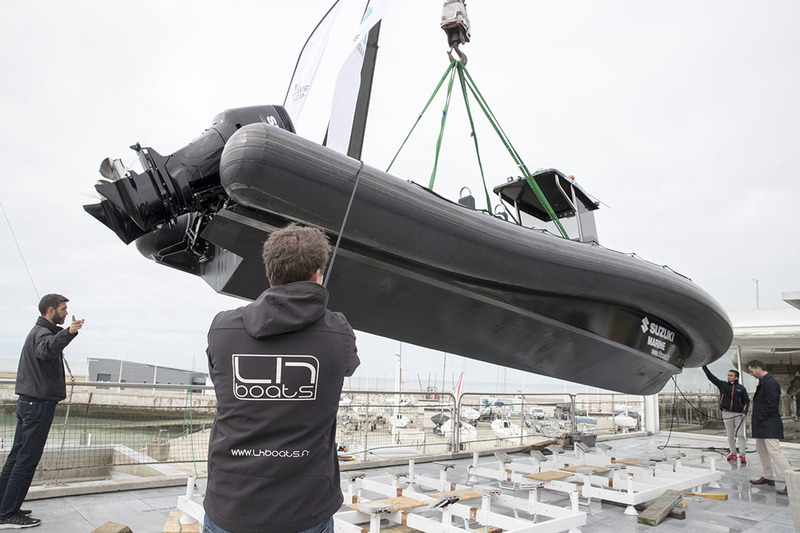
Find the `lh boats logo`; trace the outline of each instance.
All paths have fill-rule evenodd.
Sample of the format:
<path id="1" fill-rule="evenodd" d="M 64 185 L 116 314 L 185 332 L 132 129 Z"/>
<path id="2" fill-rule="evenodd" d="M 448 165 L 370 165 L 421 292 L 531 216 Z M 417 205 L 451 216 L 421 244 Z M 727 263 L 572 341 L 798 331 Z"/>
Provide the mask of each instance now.
<path id="1" fill-rule="evenodd" d="M 278 355 L 232 354 L 234 396 L 238 399 L 259 401 L 282 400 L 298 401 L 316 399 L 319 362 L 313 355 Z"/>

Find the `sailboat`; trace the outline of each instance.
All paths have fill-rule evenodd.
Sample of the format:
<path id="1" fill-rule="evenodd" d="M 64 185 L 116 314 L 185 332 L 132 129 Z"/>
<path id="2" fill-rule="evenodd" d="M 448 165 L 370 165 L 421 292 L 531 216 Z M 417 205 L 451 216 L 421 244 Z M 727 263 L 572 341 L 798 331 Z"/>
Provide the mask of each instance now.
<path id="1" fill-rule="evenodd" d="M 667 268 L 602 247 L 592 231 L 591 214 L 598 206 L 573 178 L 551 168 L 499 184 L 494 191 L 507 209 L 497 214 L 476 208 L 468 197 L 453 202 L 416 183 L 389 174 L 360 160 L 360 147 L 345 154 L 296 135 L 292 119 L 282 105 L 266 105 L 222 111 L 200 136 L 168 157 L 135 143 L 144 172 L 137 174 L 108 159 L 100 166 L 104 179 L 95 188 L 104 200 L 84 208 L 127 243 L 133 242 L 147 259 L 203 278 L 218 292 L 253 300 L 268 287 L 260 257 L 261 244 L 271 232 L 291 222 L 321 227 L 338 246 L 326 277 L 330 308 L 344 313 L 355 329 L 441 351 L 609 390 L 633 394 L 654 394 L 686 366 L 697 367 L 718 359 L 730 345 L 733 329 L 726 313 L 714 299 L 687 278 Z M 525 224 L 526 218 L 542 219 L 551 212 L 558 218 L 577 218 L 587 230 L 574 240 Z"/>

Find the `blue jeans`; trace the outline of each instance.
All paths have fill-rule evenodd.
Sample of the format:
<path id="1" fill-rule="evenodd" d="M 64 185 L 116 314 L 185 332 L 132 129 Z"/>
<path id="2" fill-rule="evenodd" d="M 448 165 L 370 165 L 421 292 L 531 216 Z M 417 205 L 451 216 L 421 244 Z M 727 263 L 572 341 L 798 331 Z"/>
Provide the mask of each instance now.
<path id="1" fill-rule="evenodd" d="M 17 424 L 13 444 L 0 475 L 0 519 L 6 519 L 16 514 L 19 510 L 26 496 L 42 454 L 53 419 L 57 402 L 41 400 L 21 395 L 17 403 Z"/>
<path id="2" fill-rule="evenodd" d="M 333 533 L 333 517 L 330 518 L 310 528 L 297 533 Z M 233 533 L 224 529 L 217 525 L 206 515 L 204 519 L 203 533 Z"/>

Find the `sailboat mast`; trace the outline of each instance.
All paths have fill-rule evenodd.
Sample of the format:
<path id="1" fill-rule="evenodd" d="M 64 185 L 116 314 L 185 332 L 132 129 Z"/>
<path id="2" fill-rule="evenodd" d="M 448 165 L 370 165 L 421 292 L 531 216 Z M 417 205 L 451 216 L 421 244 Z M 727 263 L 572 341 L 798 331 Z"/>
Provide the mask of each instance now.
<path id="1" fill-rule="evenodd" d="M 368 34 L 364 59 L 361 71 L 361 81 L 357 98 L 347 155 L 352 158 L 360 160 L 362 152 L 369 106 L 376 62 L 381 21 L 378 21 Z"/>

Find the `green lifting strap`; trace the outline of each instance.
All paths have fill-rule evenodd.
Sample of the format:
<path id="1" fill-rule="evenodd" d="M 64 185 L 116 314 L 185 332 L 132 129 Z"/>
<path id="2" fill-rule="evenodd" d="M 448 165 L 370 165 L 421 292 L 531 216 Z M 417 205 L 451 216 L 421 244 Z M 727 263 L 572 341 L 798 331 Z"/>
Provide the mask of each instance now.
<path id="1" fill-rule="evenodd" d="M 470 124 L 471 131 L 471 135 L 473 139 L 476 151 L 476 155 L 480 171 L 482 183 L 484 190 L 488 213 L 492 215 L 491 201 L 487 187 L 479 149 L 478 141 L 468 97 L 464 73 L 465 67 L 464 63 L 459 61 L 458 64 L 458 71 L 460 83 L 462 88 L 462 92 Z"/>
<path id="2" fill-rule="evenodd" d="M 449 76 L 447 95 L 442 117 L 439 136 L 437 140 L 434 164 L 428 188 L 432 190 L 434 185 L 441 145 L 447 118 L 455 74 L 458 73 L 475 147 L 489 213 L 491 214 L 491 204 L 479 151 L 477 136 L 466 90 L 468 88 L 500 139 L 519 168 L 528 184 L 559 231 L 564 238 L 570 238 L 551 206 L 519 155 L 516 151 L 483 97 L 462 61 L 452 59 L 428 101 L 418 116 L 414 124 L 387 168 L 387 173 L 389 171 L 427 109 L 443 84 L 445 79 Z"/>
<path id="3" fill-rule="evenodd" d="M 419 114 L 414 124 L 402 143 L 400 147 L 387 168 L 386 171 L 388 173 L 403 148 L 421 119 L 427 109 L 440 89 L 444 81 L 455 66 L 452 61 L 446 70 L 423 109 Z"/>
<path id="4" fill-rule="evenodd" d="M 498 122 L 470 75 L 465 66 L 461 64 L 460 68 L 464 73 L 468 81 L 468 86 L 473 95 L 489 121 L 490 122 L 514 161 L 521 170 L 526 181 L 564 238 L 570 238 L 551 206 L 519 155 L 511 144 L 507 136 L 500 126 Z"/>
<path id="5" fill-rule="evenodd" d="M 432 191 L 435 180 L 435 177 L 438 166 L 438 161 L 440 153 L 441 143 L 443 138 L 450 102 L 456 69 L 452 68 L 451 67 L 445 104 L 442 115 L 441 121 L 440 132 L 437 140 L 435 153 L 434 164 L 428 188 Z M 457 62 L 451 61 L 451 66 Z"/>

